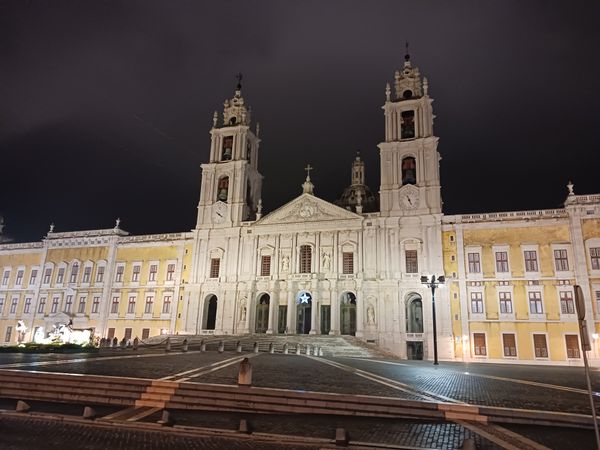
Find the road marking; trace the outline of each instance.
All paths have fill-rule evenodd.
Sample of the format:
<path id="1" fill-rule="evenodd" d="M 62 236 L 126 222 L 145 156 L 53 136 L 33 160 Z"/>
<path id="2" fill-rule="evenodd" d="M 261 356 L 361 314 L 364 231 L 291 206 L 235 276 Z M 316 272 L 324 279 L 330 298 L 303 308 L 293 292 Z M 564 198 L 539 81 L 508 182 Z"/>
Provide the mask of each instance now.
<path id="1" fill-rule="evenodd" d="M 455 420 L 456 423 L 464 427 L 507 450 L 552 450 L 528 438 L 497 425 L 488 424 L 484 426 L 479 424 L 475 424 L 471 422 L 460 420 Z M 512 442 L 517 441 L 517 446 Z M 507 435 L 510 439 L 506 439 Z"/>
<path id="2" fill-rule="evenodd" d="M 249 355 L 243 355 L 230 358 L 193 369 L 181 372 L 176 374 L 161 378 L 161 380 L 170 380 L 182 382 L 194 378 L 210 373 L 214 372 L 221 369 L 242 361 L 245 358 L 251 358 L 259 355 L 257 354 L 251 354 Z"/>
<path id="3" fill-rule="evenodd" d="M 451 398 L 432 392 L 415 388 L 401 382 L 350 366 L 324 359 L 311 356 L 302 355 L 309 358 L 355 374 L 375 382 L 409 394 L 414 395 L 426 400 L 435 402 L 441 399 L 444 401 L 454 403 L 464 403 Z"/>
<path id="4" fill-rule="evenodd" d="M 383 364 L 393 365 L 404 366 L 408 366 L 408 364 L 388 361 L 375 360 L 371 359 L 364 358 L 352 357 L 353 358 L 348 358 L 346 359 L 359 360 Z"/>

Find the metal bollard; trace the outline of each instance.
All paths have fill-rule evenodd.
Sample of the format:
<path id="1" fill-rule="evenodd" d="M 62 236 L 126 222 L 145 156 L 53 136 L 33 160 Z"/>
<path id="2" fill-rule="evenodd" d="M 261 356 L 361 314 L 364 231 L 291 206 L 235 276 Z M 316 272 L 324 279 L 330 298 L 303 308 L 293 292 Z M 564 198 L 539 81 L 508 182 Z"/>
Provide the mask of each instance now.
<path id="1" fill-rule="evenodd" d="M 136 351 L 138 350 L 139 344 L 139 340 L 136 336 L 136 338 L 134 338 L 133 343 L 133 350 Z"/>
<path id="2" fill-rule="evenodd" d="M 16 412 L 21 412 L 25 413 L 29 411 L 31 407 L 30 406 L 30 405 L 25 402 L 21 400 L 18 400 L 17 403 L 16 408 Z"/>
<path id="3" fill-rule="evenodd" d="M 283 348 L 283 353 L 287 355 L 288 353 L 288 343 L 284 343 Z"/>
<path id="4" fill-rule="evenodd" d="M 219 343 L 218 350 L 219 353 L 223 353 L 224 351 L 224 341 L 221 340 Z"/>
<path id="5" fill-rule="evenodd" d="M 270 343 L 269 348 L 269 352 L 270 354 L 274 354 L 274 343 Z"/>
<path id="6" fill-rule="evenodd" d="M 206 350 L 206 344 L 204 340 L 201 340 L 200 346 L 200 350 L 201 352 L 205 352 Z"/>
<path id="7" fill-rule="evenodd" d="M 249 358 L 244 358 L 240 364 L 238 376 L 238 385 L 243 386 L 252 386 L 252 366 L 248 359 Z"/>
<path id="8" fill-rule="evenodd" d="M 254 342 L 253 348 L 253 352 L 255 353 L 259 353 L 259 347 L 258 342 Z"/>
<path id="9" fill-rule="evenodd" d="M 183 340 L 182 347 L 182 351 L 187 353 L 189 346 L 187 338 Z"/>
<path id="10" fill-rule="evenodd" d="M 241 341 L 237 341 L 236 347 L 236 351 L 237 353 L 241 353 L 242 351 L 242 346 Z"/>
<path id="11" fill-rule="evenodd" d="M 171 350 L 171 344 L 170 337 L 167 337 L 166 341 L 165 352 L 170 352 Z"/>

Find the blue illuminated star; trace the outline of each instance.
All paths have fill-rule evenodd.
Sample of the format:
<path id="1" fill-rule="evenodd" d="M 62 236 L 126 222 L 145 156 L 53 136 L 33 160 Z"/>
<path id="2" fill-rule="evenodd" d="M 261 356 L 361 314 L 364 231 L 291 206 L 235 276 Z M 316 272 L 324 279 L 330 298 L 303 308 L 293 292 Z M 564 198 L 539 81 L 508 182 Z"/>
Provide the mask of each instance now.
<path id="1" fill-rule="evenodd" d="M 307 293 L 303 293 L 299 298 L 301 301 L 301 303 L 305 303 L 308 304 L 311 298 Z"/>

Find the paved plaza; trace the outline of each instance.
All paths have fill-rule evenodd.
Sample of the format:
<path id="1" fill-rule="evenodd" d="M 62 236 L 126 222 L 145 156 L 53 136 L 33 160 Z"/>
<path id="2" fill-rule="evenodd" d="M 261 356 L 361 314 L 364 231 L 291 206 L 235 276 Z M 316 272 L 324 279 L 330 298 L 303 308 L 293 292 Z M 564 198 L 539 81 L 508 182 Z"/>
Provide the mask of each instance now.
<path id="1" fill-rule="evenodd" d="M 579 367 L 560 367 L 451 363 L 441 362 L 438 367 L 426 361 L 402 361 L 389 358 L 359 358 L 225 351 L 202 351 L 192 348 L 186 352 L 154 349 L 107 349 L 91 354 L 0 354 L 0 369 L 114 376 L 228 385 L 237 385 L 240 358 L 248 357 L 253 367 L 253 386 L 295 391 L 327 392 L 350 395 L 389 397 L 434 402 L 448 402 L 590 415 L 590 409 L 583 370 Z M 57 416 L 76 417 L 81 415 L 82 405 L 31 401 L 32 410 L 42 416 L 0 415 L 0 440 L 3 448 L 27 448 L 17 430 L 35 429 L 29 439 L 40 439 L 40 448 L 53 448 L 51 442 L 59 443 L 74 432 L 90 441 L 81 448 L 105 448 L 93 446 L 108 439 L 110 448 L 164 448 L 177 446 L 191 448 L 323 448 L 332 443 L 337 427 L 349 430 L 351 443 L 376 443 L 398 448 L 459 448 L 465 439 L 473 438 L 479 448 L 512 448 L 495 442 L 494 433 L 513 433 L 522 440 L 514 448 L 571 448 L 575 439 L 579 448 L 594 448 L 593 432 L 584 429 L 515 425 L 500 427 L 473 426 L 459 420 L 450 422 L 304 415 L 259 415 L 231 412 L 173 411 L 178 432 L 187 427 L 235 431 L 241 419 L 250 421 L 257 437 L 261 434 L 303 437 L 318 440 L 314 442 L 299 441 L 276 444 L 246 439 L 239 440 L 239 435 L 200 437 L 144 428 L 136 429 L 123 428 L 116 434 L 110 434 L 110 428 L 95 426 L 84 433 L 85 423 L 61 421 L 59 426 L 51 423 Z M 98 408 L 98 416 L 119 418 L 124 422 L 150 426 L 160 420 L 160 411 L 137 409 L 128 416 L 117 406 Z M 2 398 L 0 408 L 6 411 L 14 409 L 16 399 Z M 600 391 L 600 372 L 592 370 L 593 389 Z"/>

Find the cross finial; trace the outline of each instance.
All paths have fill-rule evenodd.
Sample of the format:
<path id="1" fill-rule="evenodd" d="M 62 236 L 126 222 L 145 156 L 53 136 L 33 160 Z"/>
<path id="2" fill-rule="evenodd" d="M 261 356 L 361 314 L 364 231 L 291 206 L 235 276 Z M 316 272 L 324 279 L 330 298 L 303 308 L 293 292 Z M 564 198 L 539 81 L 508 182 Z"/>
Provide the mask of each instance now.
<path id="1" fill-rule="evenodd" d="M 311 179 L 310 178 L 310 170 L 311 170 L 315 169 L 309 164 L 305 167 L 304 171 L 305 169 L 307 172 L 307 180 Z"/>
<path id="2" fill-rule="evenodd" d="M 241 83 L 243 76 L 241 72 L 239 72 L 235 77 L 237 80 L 238 81 L 237 88 L 239 91 L 241 88 Z"/>

